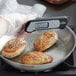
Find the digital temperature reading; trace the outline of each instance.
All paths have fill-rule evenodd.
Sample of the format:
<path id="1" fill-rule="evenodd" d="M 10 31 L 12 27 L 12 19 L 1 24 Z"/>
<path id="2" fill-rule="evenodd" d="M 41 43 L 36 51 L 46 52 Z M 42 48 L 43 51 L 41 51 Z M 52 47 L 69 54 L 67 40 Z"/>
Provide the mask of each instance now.
<path id="1" fill-rule="evenodd" d="M 49 23 L 47 22 L 41 22 L 39 23 L 35 23 L 35 29 L 45 29 L 49 27 Z"/>

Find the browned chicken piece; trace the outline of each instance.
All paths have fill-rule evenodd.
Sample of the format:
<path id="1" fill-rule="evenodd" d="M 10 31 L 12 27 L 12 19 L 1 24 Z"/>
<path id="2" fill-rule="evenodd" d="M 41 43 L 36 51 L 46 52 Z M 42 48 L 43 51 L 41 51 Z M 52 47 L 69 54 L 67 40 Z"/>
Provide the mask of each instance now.
<path id="1" fill-rule="evenodd" d="M 58 36 L 56 32 L 54 31 L 48 31 L 38 37 L 34 42 L 34 47 L 36 51 L 44 51 L 54 45 L 58 40 Z"/>
<path id="2" fill-rule="evenodd" d="M 36 65 L 49 63 L 53 61 L 53 58 L 52 57 L 45 54 L 41 52 L 37 51 L 32 51 L 34 52 L 30 52 L 26 54 L 23 56 L 22 55 L 21 62 L 21 63 L 31 65 Z"/>
<path id="3" fill-rule="evenodd" d="M 69 1 L 73 1 L 71 0 L 44 0 L 46 1 L 53 4 L 62 4 L 68 2 Z"/>
<path id="4" fill-rule="evenodd" d="M 12 39 L 7 42 L 2 50 L 2 55 L 7 58 L 12 58 L 17 56 L 21 54 L 24 50 L 27 44 L 23 37 L 19 37 L 21 38 L 18 38 L 17 42 L 16 40 L 15 42 L 16 38 Z"/>

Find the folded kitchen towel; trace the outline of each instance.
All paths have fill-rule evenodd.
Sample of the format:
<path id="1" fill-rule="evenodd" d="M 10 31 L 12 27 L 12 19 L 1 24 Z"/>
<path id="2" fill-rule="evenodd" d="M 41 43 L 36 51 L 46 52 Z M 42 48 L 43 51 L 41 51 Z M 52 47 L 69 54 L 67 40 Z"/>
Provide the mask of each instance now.
<path id="1" fill-rule="evenodd" d="M 5 28 L 6 31 L 7 32 L 3 32 L 3 30 L 0 31 L 1 32 L 3 33 L 0 34 L 0 36 L 7 34 L 12 34 L 16 33 L 19 29 L 20 27 L 21 29 L 22 24 L 26 23 L 27 21 L 35 19 L 39 17 L 42 17 L 46 10 L 46 7 L 44 5 L 40 4 L 34 4 L 33 6 L 23 5 L 19 4 L 16 0 L 0 0 L 0 16 L 3 21 L 4 19 L 4 23 L 6 19 L 7 20 L 9 24 L 9 25 L 8 29 L 7 27 L 6 29 L 5 26 L 8 26 L 8 25 L 2 26 L 4 25 L 0 25 L 2 29 L 3 27 Z M 2 22 L 1 20 L 0 23 Z"/>
<path id="2" fill-rule="evenodd" d="M 18 0 L 0 0 L 0 14 L 5 14 L 14 13 L 18 13 L 27 14 L 32 12 L 36 13 L 38 17 L 42 17 L 45 11 L 46 11 L 46 7 L 44 5 L 40 4 L 34 4 L 33 6 L 23 5 L 20 4 L 16 1 Z"/>

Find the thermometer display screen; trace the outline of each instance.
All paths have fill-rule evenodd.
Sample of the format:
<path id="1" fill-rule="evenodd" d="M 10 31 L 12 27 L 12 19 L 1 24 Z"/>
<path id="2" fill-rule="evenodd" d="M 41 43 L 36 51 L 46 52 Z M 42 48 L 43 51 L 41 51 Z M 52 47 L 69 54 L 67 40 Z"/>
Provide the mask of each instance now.
<path id="1" fill-rule="evenodd" d="M 39 23 L 35 23 L 35 29 L 45 29 L 49 27 L 49 23 L 47 22 L 37 22 Z"/>

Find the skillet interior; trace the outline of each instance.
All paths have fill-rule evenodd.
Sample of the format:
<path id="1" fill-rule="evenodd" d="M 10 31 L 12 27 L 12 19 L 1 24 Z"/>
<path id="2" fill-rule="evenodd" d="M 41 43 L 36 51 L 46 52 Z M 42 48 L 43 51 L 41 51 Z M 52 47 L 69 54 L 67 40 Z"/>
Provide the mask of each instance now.
<path id="1" fill-rule="evenodd" d="M 62 30 L 58 29 L 50 29 L 56 31 L 59 37 L 59 41 L 52 47 L 48 49 L 48 50 L 43 53 L 45 53 L 53 57 L 53 59 L 54 59 L 52 63 L 45 64 L 41 65 L 25 65 L 20 63 L 19 58 L 24 54 L 30 51 L 34 51 L 33 44 L 34 41 L 38 36 L 46 31 L 49 31 L 47 30 L 39 31 L 32 34 L 28 35 L 25 36 L 25 40 L 27 41 L 28 45 L 24 52 L 25 53 L 23 53 L 19 56 L 10 60 L 5 58 L 2 56 L 0 57 L 2 58 L 9 64 L 16 68 L 21 70 L 36 71 L 41 71 L 47 69 L 52 68 L 56 66 L 63 61 L 70 55 L 73 50 L 73 49 L 75 46 L 74 47 L 75 43 L 75 36 L 71 29 L 68 27 Z"/>

